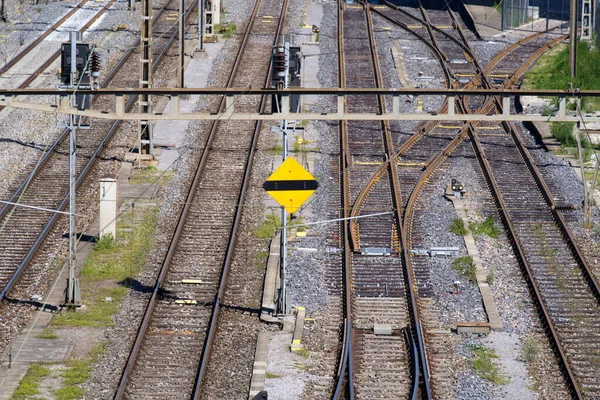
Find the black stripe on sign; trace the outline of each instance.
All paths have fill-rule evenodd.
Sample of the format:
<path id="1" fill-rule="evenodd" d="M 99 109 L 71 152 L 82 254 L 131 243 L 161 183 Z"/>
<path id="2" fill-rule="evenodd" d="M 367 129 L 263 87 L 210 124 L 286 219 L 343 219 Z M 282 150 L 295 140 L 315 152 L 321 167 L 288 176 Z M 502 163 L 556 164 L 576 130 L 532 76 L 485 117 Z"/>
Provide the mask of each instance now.
<path id="1" fill-rule="evenodd" d="M 264 181 L 263 188 L 267 191 L 283 191 L 306 190 L 315 190 L 318 186 L 318 182 L 315 180 L 280 180 L 276 181 Z"/>

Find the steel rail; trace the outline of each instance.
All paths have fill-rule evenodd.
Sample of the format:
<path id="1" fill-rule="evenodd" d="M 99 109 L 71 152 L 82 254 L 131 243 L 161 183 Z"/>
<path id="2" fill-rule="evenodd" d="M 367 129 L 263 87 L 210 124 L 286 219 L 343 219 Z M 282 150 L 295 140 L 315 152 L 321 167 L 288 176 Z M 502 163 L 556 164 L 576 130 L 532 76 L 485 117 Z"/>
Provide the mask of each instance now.
<path id="1" fill-rule="evenodd" d="M 236 87 L 234 88 L 109 88 L 93 90 L 89 89 L 66 89 L 44 88 L 12 89 L 0 89 L 0 96 L 4 96 L 0 101 L 7 102 L 14 96 L 28 95 L 51 96 L 68 96 L 74 94 L 86 94 L 99 96 L 126 96 L 142 94 L 148 94 L 160 96 L 191 95 L 240 96 L 275 95 L 319 95 L 332 96 L 355 95 L 380 95 L 391 96 L 414 95 L 445 96 L 464 96 L 468 95 L 491 96 L 505 96 L 522 95 L 543 97 L 548 96 L 600 97 L 600 90 L 560 89 L 518 89 L 476 88 L 472 87 L 458 88 L 342 88 L 315 88 L 293 87 L 285 89 Z"/>
<path id="2" fill-rule="evenodd" d="M 466 137 L 468 130 L 464 128 L 460 134 L 449 144 L 445 150 L 432 160 L 427 163 L 425 172 L 417 184 L 410 197 L 407 206 L 407 214 L 404 220 L 404 229 L 407 234 L 408 239 L 410 240 L 412 221 L 412 215 L 414 212 L 414 207 L 418 194 L 425 183 L 433 172 L 441 163 L 445 157 L 451 153 Z M 375 174 L 374 179 L 378 179 L 381 175 L 387 163 L 394 163 L 396 159 L 401 153 L 399 151 L 394 158 L 390 158 L 387 162 L 382 164 L 380 168 Z M 490 61 L 486 69 L 490 69 L 511 50 L 507 49 Z M 404 254 L 408 263 L 410 266 L 409 255 L 407 251 L 408 246 L 403 246 Z M 510 49 L 516 48 L 526 41 L 532 40 L 532 38 L 528 38 L 510 47 Z M 561 37 L 554 41 L 562 41 Z M 544 49 L 551 47 L 552 46 L 545 46 Z M 524 69 L 517 72 L 523 73 Z M 529 63 L 530 64 L 535 60 L 530 60 Z M 470 128 L 475 126 L 469 124 Z M 539 53 L 544 51 L 542 48 Z M 461 33 L 461 37 L 465 37 Z"/>
<path id="3" fill-rule="evenodd" d="M 435 128 L 440 123 L 436 122 L 429 122 L 402 144 L 395 156 L 390 158 L 382 164 L 381 168 L 377 171 L 375 176 L 369 181 L 365 187 L 359 194 L 352 208 L 351 217 L 356 217 L 363 203 L 366 199 L 369 193 L 387 168 L 387 164 L 390 163 L 413 146 L 416 142 L 420 140 L 424 134 Z M 393 19 L 371 6 L 369 6 L 371 10 L 390 22 L 404 29 L 428 46 L 437 57 L 441 64 L 446 81 L 447 87 L 451 87 L 452 77 L 446 67 L 445 61 L 446 57 L 440 51 L 440 50 L 425 38 L 417 33 L 407 25 Z M 350 232 L 352 241 L 353 251 L 357 252 L 360 251 L 360 244 L 358 236 L 358 222 L 354 219 L 350 219 Z M 438 112 L 443 113 L 447 112 L 448 102 L 446 98 Z"/>
<path id="4" fill-rule="evenodd" d="M 506 204 L 484 152 L 480 142 L 476 127 L 469 121 L 466 126 L 473 147 L 485 178 L 492 193 L 502 220 L 507 230 L 510 241 L 525 272 L 525 276 L 531 291 L 533 291 L 535 303 L 542 315 L 542 322 L 546 327 L 546 331 L 557 352 L 558 359 L 563 371 L 563 375 L 571 393 L 577 399 L 583 399 L 581 390 L 569 363 L 564 349 L 535 280 L 533 270 L 526 256 L 512 221 L 508 213 Z M 594 295 L 600 304 L 600 291 L 598 284 L 578 248 L 561 214 L 555 207 L 555 203 L 547 186 L 529 152 L 518 135 L 516 128 L 512 123 L 501 123 L 505 131 L 510 135 L 526 165 L 550 209 L 556 222 L 563 234 Z M 527 61 L 509 80 L 506 84 L 508 85 L 519 79 L 540 56 L 551 47 L 545 46 L 536 51 Z M 500 99 L 494 97 L 489 101 L 495 103 L 497 111 L 501 114 L 503 109 Z M 468 113 L 469 109 L 463 97 L 458 103 L 463 112 Z M 484 73 L 482 76 L 484 85 L 490 87 L 491 83 Z M 458 24 L 456 28 L 460 31 Z M 461 37 L 465 37 L 461 32 Z"/>
<path id="5" fill-rule="evenodd" d="M 201 385 L 205 376 L 210 356 L 221 304 L 221 300 L 224 295 L 229 271 L 233 257 L 234 248 L 237 238 L 238 229 L 241 220 L 243 207 L 241 206 L 236 208 L 233 226 L 231 229 L 230 239 L 228 243 L 226 256 L 221 274 L 219 288 L 213 306 L 213 312 L 209 324 L 209 328 L 205 343 L 202 353 L 200 367 L 197 375 L 195 388 L 193 394 L 193 400 L 199 400 Z M 245 201 L 246 191 L 249 182 L 253 164 L 254 156 L 260 132 L 262 125 L 261 121 L 256 121 L 246 165 L 239 197 L 236 204 L 243 205 Z M 274 38 L 273 46 L 278 45 L 286 15 L 289 2 L 288 0 L 283 0 L 282 8 L 280 12 L 280 17 Z M 269 63 L 269 65 L 263 87 L 270 86 L 272 71 L 272 63 Z M 262 96 L 260 106 L 261 113 L 265 111 L 268 96 Z"/>
<path id="6" fill-rule="evenodd" d="M 60 215 L 56 213 L 51 217 L 46 225 L 11 278 L 0 293 L 0 302 L 5 300 L 8 294 L 18 281 L 20 277 L 35 255 L 44 242 L 50 232 L 54 227 Z M 79 188 L 81 184 L 87 176 L 99 155 L 120 125 L 121 121 L 115 121 L 90 158 L 88 162 L 78 176 L 75 187 Z M 42 167 L 47 163 L 50 156 L 56 149 L 62 140 L 66 140 L 68 133 L 66 129 L 38 163 L 37 167 L 20 186 L 16 193 L 12 196 L 10 201 L 13 201 L 27 186 L 29 180 L 34 178 Z M 132 54 L 140 40 L 138 39 L 102 83 L 107 86 L 122 66 Z M 153 68 L 156 68 L 174 41 L 176 36 L 176 29 L 173 34 L 153 64 Z M 159 11 L 154 18 L 155 20 L 159 18 L 167 7 L 174 0 L 169 0 L 165 4 Z M 68 202 L 69 198 L 67 194 L 60 204 L 57 210 L 64 210 Z M 132 96 L 127 103 L 126 108 L 131 109 L 137 100 L 137 96 Z M 7 204 L 0 212 L 0 218 L 2 218 L 9 208 Z M 186 20 L 191 13 L 191 9 L 186 13 Z"/>
<path id="7" fill-rule="evenodd" d="M 134 342 L 122 374 L 115 398 L 119 399 L 123 397 L 132 370 L 135 363 L 162 285 L 175 254 L 176 246 L 183 231 L 184 224 L 192 204 L 192 199 L 199 185 L 201 176 L 209 156 L 212 143 L 218 127 L 218 120 L 212 124 L 202 155 L 195 172 L 192 183 L 187 195 L 185 205 L 180 215 L 176 229 L 158 277 L 150 300 L 147 305 Z M 201 386 L 206 370 L 220 308 L 220 302 L 224 292 L 240 220 L 242 207 L 238 207 L 235 212 L 234 221 L 232 225 L 230 239 L 227 246 L 226 255 L 220 278 L 219 288 L 215 297 L 207 335 L 195 381 L 192 397 L 196 400 L 200 395 Z M 232 85 L 237 72 L 261 4 L 261 0 L 257 0 L 227 83 L 228 88 Z M 257 120 L 255 127 L 239 197 L 238 204 L 243 204 L 253 162 L 253 158 L 261 123 Z M 276 45 L 282 28 L 288 1 L 284 0 L 282 7 L 282 11 L 274 41 L 274 45 Z M 262 96 L 260 108 L 264 109 L 266 102 L 266 97 Z M 225 108 L 225 98 L 222 98 L 219 107 L 220 111 Z M 270 81 L 270 74 L 271 68 L 270 66 L 265 83 L 266 87 Z"/>
<path id="8" fill-rule="evenodd" d="M 413 376 L 413 389 L 411 393 L 411 399 L 417 400 L 419 384 L 422 378 L 425 398 L 431 400 L 431 391 L 429 383 L 429 371 L 428 362 L 424 348 L 424 342 L 421 335 L 420 319 L 415 290 L 416 286 L 413 277 L 413 273 L 405 263 L 406 268 L 402 268 L 406 283 L 408 299 L 411 306 L 410 312 L 417 340 L 415 345 L 414 340 L 408 342 L 411 347 L 411 354 L 418 357 L 411 358 L 413 367 L 417 371 L 421 371 Z M 388 163 L 390 172 L 392 195 L 394 202 L 394 212 L 397 223 L 398 236 L 402 248 L 406 248 L 405 241 L 405 236 L 402 224 L 402 202 L 400 196 L 400 188 L 395 162 Z M 367 16 L 370 46 L 375 75 L 376 87 L 383 87 L 382 76 L 377 53 L 373 26 L 370 11 L 372 7 L 365 7 L 365 12 Z M 388 121 L 384 121 L 383 126 L 387 159 L 392 159 L 394 154 L 393 142 L 391 136 L 391 129 Z M 382 96 L 378 96 L 380 112 L 385 114 L 385 98 Z M 412 335 L 412 329 L 408 330 Z"/>
<path id="9" fill-rule="evenodd" d="M 24 49 L 17 55 L 12 59 L 4 65 L 4 67 L 0 68 L 0 76 L 2 75 L 11 68 L 34 48 L 44 40 L 48 36 L 55 31 L 68 19 L 75 13 L 81 9 L 84 5 L 88 3 L 88 0 L 84 0 L 81 2 L 70 11 L 62 17 L 53 25 Z"/>
<path id="10" fill-rule="evenodd" d="M 341 372 L 338 376 L 333 399 L 338 400 L 342 395 L 344 379 L 347 373 L 348 380 L 346 386 L 348 390 L 347 397 L 351 400 L 355 398 L 353 377 L 354 371 L 352 344 L 352 299 L 351 291 L 352 285 L 350 249 L 348 213 L 349 205 L 349 171 L 350 159 L 347 122 L 342 120 L 339 124 L 340 142 L 340 155 L 342 206 L 342 231 L 343 261 L 344 289 L 345 295 L 344 299 L 345 305 L 344 309 L 346 322 L 343 340 L 342 367 Z M 338 0 L 337 17 L 338 39 L 338 87 L 345 88 L 346 82 L 343 35 L 343 17 L 344 1 Z M 344 98 L 344 110 L 347 106 L 347 99 Z"/>
<path id="11" fill-rule="evenodd" d="M 419 130 L 403 143 L 393 157 L 382 163 L 379 169 L 375 172 L 373 177 L 358 196 L 353 206 L 351 214 L 352 217 L 357 216 L 361 206 L 372 188 L 377 182 L 385 170 L 387 163 L 394 162 L 420 140 L 424 134 L 432 130 L 438 123 L 434 122 L 430 122 Z M 371 10 L 390 22 L 405 29 L 431 48 L 438 57 L 446 77 L 449 87 L 451 77 L 444 67 L 441 54 L 439 49 L 432 48 L 432 45 L 427 40 L 405 24 L 391 18 L 377 9 L 371 6 Z M 536 33 L 525 38 L 505 48 L 490 60 L 484 71 L 489 71 L 503 58 L 512 51 L 526 43 L 542 35 L 544 33 Z M 360 244 L 356 235 L 357 229 L 355 226 L 357 223 L 353 218 L 350 223 L 350 229 L 354 251 L 359 251 Z M 539 58 L 543 52 L 554 46 L 569 35 L 565 35 L 554 40 L 549 44 L 540 49 L 535 59 Z M 447 109 L 447 98 L 438 112 L 443 114 Z M 478 78 L 475 78 L 468 86 L 466 90 L 470 90 L 470 87 L 476 84 Z M 530 65 L 536 60 L 529 60 L 525 64 Z M 521 74 L 525 71 L 518 70 L 516 74 Z"/>

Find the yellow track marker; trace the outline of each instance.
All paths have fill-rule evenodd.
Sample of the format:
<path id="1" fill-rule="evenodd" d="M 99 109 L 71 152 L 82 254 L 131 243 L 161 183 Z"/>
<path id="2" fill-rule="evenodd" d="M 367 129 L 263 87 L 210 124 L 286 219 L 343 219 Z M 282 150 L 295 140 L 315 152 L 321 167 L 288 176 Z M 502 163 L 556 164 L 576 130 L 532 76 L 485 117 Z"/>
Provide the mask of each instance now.
<path id="1" fill-rule="evenodd" d="M 381 162 L 362 161 L 355 161 L 354 160 L 353 165 L 380 165 L 383 163 Z"/>
<path id="2" fill-rule="evenodd" d="M 437 125 L 438 128 L 445 129 L 461 129 L 462 127 L 463 126 L 445 125 Z"/>
<path id="3" fill-rule="evenodd" d="M 178 304 L 195 305 L 197 304 L 197 302 L 196 300 L 186 299 L 184 300 L 176 300 L 175 303 Z"/>
<path id="4" fill-rule="evenodd" d="M 181 282 L 183 284 L 202 284 L 203 282 L 202 280 L 198 279 L 182 279 Z"/>
<path id="5" fill-rule="evenodd" d="M 422 29 L 423 27 L 423 25 L 408 25 L 406 26 L 410 29 Z"/>

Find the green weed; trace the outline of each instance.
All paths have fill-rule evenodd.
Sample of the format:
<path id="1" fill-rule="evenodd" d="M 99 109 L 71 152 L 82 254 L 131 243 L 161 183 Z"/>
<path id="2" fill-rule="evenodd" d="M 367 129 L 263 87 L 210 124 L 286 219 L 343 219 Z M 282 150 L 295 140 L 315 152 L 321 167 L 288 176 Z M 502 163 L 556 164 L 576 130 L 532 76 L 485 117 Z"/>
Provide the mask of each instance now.
<path id="1" fill-rule="evenodd" d="M 493 284 L 495 277 L 495 271 L 493 267 L 490 267 L 486 275 L 486 281 L 488 284 L 489 285 L 493 285 Z"/>
<path id="2" fill-rule="evenodd" d="M 257 238 L 272 238 L 277 230 L 281 225 L 281 220 L 277 216 L 271 215 L 272 216 L 267 216 L 265 220 L 254 230 L 254 236 Z"/>
<path id="3" fill-rule="evenodd" d="M 273 373 L 267 371 L 265 375 L 266 378 L 269 379 L 278 379 L 283 377 L 284 376 Z"/>
<path id="4" fill-rule="evenodd" d="M 310 356 L 310 352 L 307 350 L 303 348 L 296 351 L 294 352 L 297 354 L 301 356 L 301 357 L 308 358 Z"/>
<path id="5" fill-rule="evenodd" d="M 465 236 L 468 232 L 463 220 L 460 218 L 455 218 L 451 223 L 449 227 L 449 231 L 457 235 L 461 236 Z"/>
<path id="6" fill-rule="evenodd" d="M 26 374 L 19 384 L 19 385 L 12 395 L 11 400 L 15 400 L 26 399 L 39 394 L 39 385 L 42 379 L 50 375 L 50 370 L 46 367 L 40 364 L 31 364 Z"/>
<path id="7" fill-rule="evenodd" d="M 533 337 L 529 337 L 524 340 L 523 347 L 523 353 L 524 359 L 529 365 L 529 363 L 533 363 L 536 359 L 538 354 L 538 350 L 537 345 L 534 340 Z"/>
<path id="8" fill-rule="evenodd" d="M 479 223 L 475 222 L 469 222 L 469 228 L 474 236 L 486 235 L 492 238 L 498 238 L 499 231 L 492 216 L 488 216 L 484 221 Z"/>
<path id="9" fill-rule="evenodd" d="M 46 327 L 43 332 L 36 336 L 36 338 L 47 339 L 59 339 L 59 337 L 52 327 Z"/>
<path id="10" fill-rule="evenodd" d="M 477 281 L 476 272 L 476 267 L 471 256 L 462 256 L 464 257 L 459 257 L 453 260 L 452 264 L 452 268 L 457 271 L 464 276 L 474 283 L 478 282 Z"/>
<path id="11" fill-rule="evenodd" d="M 494 359 L 499 358 L 493 349 L 490 349 L 483 346 L 473 345 L 468 346 L 472 349 L 474 356 L 471 360 L 474 369 L 479 377 L 495 384 L 499 385 L 508 383 L 510 381 L 502 375 L 499 367 L 495 364 Z"/>
<path id="12" fill-rule="evenodd" d="M 84 390 L 79 386 L 91 377 L 92 368 L 92 364 L 98 361 L 105 352 L 105 343 L 100 343 L 92 348 L 85 358 L 78 360 L 72 360 L 68 361 L 66 369 L 62 371 L 61 375 L 62 381 L 62 387 L 52 392 L 56 400 L 74 400 L 83 398 L 84 394 Z"/>

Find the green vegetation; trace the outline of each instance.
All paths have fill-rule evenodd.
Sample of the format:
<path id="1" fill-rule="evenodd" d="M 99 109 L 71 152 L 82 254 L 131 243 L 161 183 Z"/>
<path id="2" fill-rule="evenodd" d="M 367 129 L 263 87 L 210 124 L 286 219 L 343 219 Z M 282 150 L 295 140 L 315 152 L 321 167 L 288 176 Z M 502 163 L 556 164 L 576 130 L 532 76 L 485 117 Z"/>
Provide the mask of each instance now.
<path id="1" fill-rule="evenodd" d="M 525 76 L 524 88 L 539 89 L 557 89 L 568 90 L 571 82 L 569 64 L 569 50 L 567 45 L 561 45 L 540 59 L 536 66 Z M 600 53 L 597 47 L 591 45 L 584 41 L 579 41 L 577 45 L 577 75 L 573 81 L 572 87 L 584 90 L 596 90 L 600 89 L 600 82 L 597 78 L 600 74 Z M 600 109 L 600 99 L 583 98 L 581 108 L 586 111 L 590 111 Z"/>
<path id="2" fill-rule="evenodd" d="M 479 377 L 495 384 L 499 385 L 508 383 L 508 379 L 502 376 L 500 369 L 494 362 L 494 359 L 499 358 L 493 349 L 489 349 L 483 346 L 473 345 L 468 346 L 472 349 L 474 357 L 471 360 L 474 369 Z"/>
<path id="3" fill-rule="evenodd" d="M 281 225 L 281 221 L 276 215 L 271 215 L 266 217 L 266 218 L 254 231 L 254 236 L 257 238 L 272 238 L 277 230 Z"/>
<path id="4" fill-rule="evenodd" d="M 498 13 L 502 14 L 502 1 L 500 0 L 494 0 L 493 4 L 494 10 L 495 8 Z"/>
<path id="5" fill-rule="evenodd" d="M 283 149 L 282 145 L 278 144 L 272 146 L 267 149 L 270 155 L 281 155 L 283 151 Z"/>
<path id="6" fill-rule="evenodd" d="M 471 256 L 462 256 L 464 257 L 459 257 L 453 260 L 452 264 L 452 268 L 457 271 L 464 276 L 474 283 L 478 282 L 477 281 L 476 272 L 476 267 Z"/>
<path id="7" fill-rule="evenodd" d="M 276 379 L 281 378 L 284 376 L 276 374 L 267 371 L 265 375 L 266 378 L 269 379 Z"/>
<path id="8" fill-rule="evenodd" d="M 83 398 L 84 394 L 84 390 L 79 385 L 83 384 L 90 376 L 92 371 L 92 364 L 98 361 L 104 353 L 105 349 L 104 343 L 101 343 L 92 348 L 86 357 L 80 360 L 72 360 L 68 361 L 66 369 L 61 372 L 62 384 L 61 388 L 53 391 L 56 400 L 74 400 Z"/>
<path id="9" fill-rule="evenodd" d="M 126 295 L 134 276 L 138 274 L 145 262 L 147 256 L 153 245 L 157 210 L 155 206 L 141 203 L 136 208 L 120 215 L 118 223 L 117 240 L 106 237 L 100 239 L 86 260 L 80 273 L 80 279 L 82 298 L 88 308 L 86 312 L 67 312 L 57 315 L 52 321 L 52 325 L 91 326 L 107 326 L 113 323 L 112 317 L 117 311 L 119 301 Z M 106 302 L 107 297 L 112 300 Z"/>
<path id="10" fill-rule="evenodd" d="M 310 352 L 304 348 L 302 348 L 300 349 L 294 352 L 302 357 L 307 358 L 310 356 Z"/>
<path id="11" fill-rule="evenodd" d="M 160 171 L 157 167 L 153 166 L 148 166 L 148 167 L 137 169 L 134 175 L 129 179 L 129 183 L 136 184 L 155 184 L 161 186 L 166 185 L 170 180 L 174 174 L 174 170 Z"/>
<path id="12" fill-rule="evenodd" d="M 536 359 L 537 358 L 538 350 L 537 346 L 533 337 L 528 337 L 530 338 L 526 338 L 523 344 L 523 351 L 524 359 L 529 365 L 529 363 L 533 363 Z"/>
<path id="13" fill-rule="evenodd" d="M 486 235 L 492 238 L 498 238 L 499 231 L 492 216 L 488 216 L 484 221 L 479 223 L 475 222 L 469 222 L 469 228 L 474 236 Z"/>
<path id="14" fill-rule="evenodd" d="M 36 336 L 36 338 L 45 339 L 59 339 L 59 337 L 58 335 L 52 327 L 46 327 L 43 332 Z"/>
<path id="15" fill-rule="evenodd" d="M 224 38 L 228 39 L 229 38 L 235 33 L 236 33 L 236 25 L 234 22 L 230 22 L 224 25 L 215 25 L 214 29 L 216 33 L 221 34 Z"/>
<path id="16" fill-rule="evenodd" d="M 490 267 L 486 275 L 486 283 L 488 283 L 488 285 L 493 285 L 494 280 L 495 276 L 495 271 L 493 267 Z"/>
<path id="17" fill-rule="evenodd" d="M 50 375 L 50 369 L 40 364 L 32 364 L 29 368 L 26 374 L 13 394 L 10 400 L 15 400 L 26 399 L 39 394 L 39 385 L 42 379 Z"/>
<path id="18" fill-rule="evenodd" d="M 463 220 L 460 218 L 455 218 L 451 223 L 449 227 L 449 231 L 457 235 L 461 236 L 465 236 L 468 232 Z"/>
<path id="19" fill-rule="evenodd" d="M 96 239 L 96 244 L 94 245 L 94 249 L 98 252 L 107 252 L 113 250 L 114 250 L 115 245 L 115 241 L 114 237 L 112 233 L 108 233 L 99 238 Z"/>

